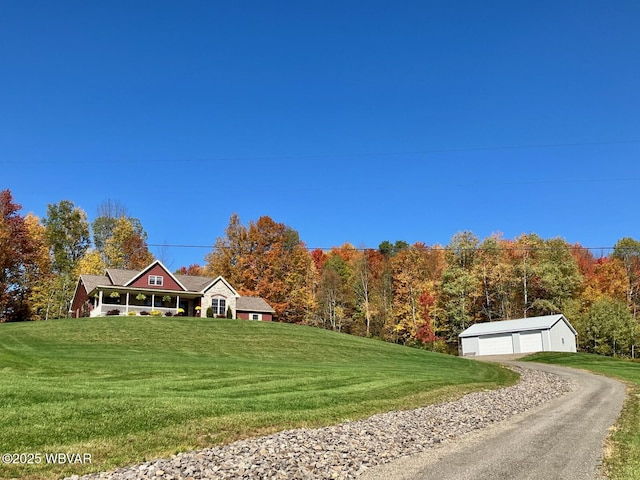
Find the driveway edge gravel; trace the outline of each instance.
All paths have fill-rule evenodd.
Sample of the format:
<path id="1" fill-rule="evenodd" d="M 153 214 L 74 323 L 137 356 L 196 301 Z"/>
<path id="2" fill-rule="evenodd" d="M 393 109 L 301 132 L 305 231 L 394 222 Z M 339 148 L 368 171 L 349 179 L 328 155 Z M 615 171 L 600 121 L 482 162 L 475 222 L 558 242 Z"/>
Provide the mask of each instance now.
<path id="1" fill-rule="evenodd" d="M 84 476 L 83 479 L 161 479 L 168 480 L 208 478 L 213 479 L 241 478 L 246 479 L 323 479 L 328 478 L 347 479 L 365 475 L 361 478 L 419 478 L 382 473 L 383 477 L 378 477 L 378 466 L 400 458 L 424 452 L 429 456 L 440 450 L 433 447 L 458 438 L 466 439 L 469 432 L 484 428 L 520 414 L 571 390 L 571 379 L 548 370 L 533 368 L 531 364 L 520 364 L 514 367 L 521 373 L 521 380 L 518 384 L 505 388 L 472 393 L 454 401 L 407 411 L 398 411 L 379 414 L 366 419 L 318 429 L 296 429 L 203 450 L 178 454 L 170 458 L 156 460 L 108 472 Z M 391 463 L 391 471 L 402 473 L 419 472 L 419 467 Z"/>

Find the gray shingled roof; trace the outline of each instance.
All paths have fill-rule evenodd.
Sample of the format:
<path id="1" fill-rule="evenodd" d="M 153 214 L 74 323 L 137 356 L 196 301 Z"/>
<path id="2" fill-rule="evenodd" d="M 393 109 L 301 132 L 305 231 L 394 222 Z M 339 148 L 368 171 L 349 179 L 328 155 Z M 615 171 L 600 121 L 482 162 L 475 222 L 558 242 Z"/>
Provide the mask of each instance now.
<path id="1" fill-rule="evenodd" d="M 275 313 L 275 311 L 263 298 L 259 297 L 239 297 L 236 302 L 236 310 L 240 311 L 251 312 L 258 312 Z"/>
<path id="2" fill-rule="evenodd" d="M 111 283 L 108 278 L 104 275 L 92 275 L 84 274 L 79 276 L 87 292 L 88 293 L 95 289 L 98 285 L 107 285 Z"/>
<path id="3" fill-rule="evenodd" d="M 512 320 L 478 323 L 471 326 L 459 334 L 459 337 L 467 337 L 481 335 L 486 335 L 519 331 L 549 329 L 563 318 L 574 332 L 575 330 L 562 314 L 551 315 Z"/>
<path id="4" fill-rule="evenodd" d="M 140 274 L 140 271 L 134 270 L 119 269 L 109 268 L 106 273 L 113 279 L 113 285 L 117 285 L 120 286 L 124 285 L 136 276 Z"/>
<path id="5" fill-rule="evenodd" d="M 175 274 L 174 276 L 187 290 L 197 292 L 201 291 L 215 279 L 208 277 L 184 275 Z"/>

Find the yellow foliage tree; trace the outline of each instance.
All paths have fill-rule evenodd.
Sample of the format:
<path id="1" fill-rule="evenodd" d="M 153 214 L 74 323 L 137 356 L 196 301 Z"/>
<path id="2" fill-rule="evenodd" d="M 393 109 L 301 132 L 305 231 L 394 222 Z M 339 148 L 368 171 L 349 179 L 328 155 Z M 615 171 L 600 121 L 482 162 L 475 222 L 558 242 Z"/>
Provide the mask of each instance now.
<path id="1" fill-rule="evenodd" d="M 85 274 L 94 275 L 100 275 L 104 274 L 105 270 L 105 264 L 102 259 L 100 252 L 94 249 L 91 249 L 86 252 L 84 256 L 80 259 L 76 268 L 76 276 Z"/>

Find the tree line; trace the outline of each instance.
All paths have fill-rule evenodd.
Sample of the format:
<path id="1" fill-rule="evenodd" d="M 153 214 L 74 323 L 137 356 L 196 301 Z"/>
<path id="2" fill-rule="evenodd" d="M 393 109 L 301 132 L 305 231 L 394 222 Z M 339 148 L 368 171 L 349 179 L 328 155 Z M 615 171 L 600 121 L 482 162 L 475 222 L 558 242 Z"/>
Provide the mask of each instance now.
<path id="1" fill-rule="evenodd" d="M 356 335 L 375 337 L 389 341 L 449 352 L 457 350 L 459 333 L 474 323 L 564 313 L 577 328 L 581 350 L 604 354 L 628 355 L 638 339 L 637 319 L 640 303 L 640 242 L 628 237 L 618 241 L 609 255 L 596 257 L 590 250 L 577 244 L 571 245 L 561 238 L 544 239 L 534 233 L 522 235 L 512 240 L 493 235 L 482 240 L 469 231 L 456 233 L 447 245 L 383 241 L 376 249 L 355 247 L 347 243 L 327 250 L 308 251 L 295 230 L 264 216 L 244 227 L 237 215 L 233 215 L 223 237 L 218 238 L 203 267 L 193 265 L 186 270 L 212 275 L 222 274 L 245 295 L 257 295 L 266 298 L 276 309 L 278 321 L 303 323 Z"/>
<path id="2" fill-rule="evenodd" d="M 100 205 L 95 220 L 90 224 L 85 212 L 68 200 L 48 205 L 46 216 L 40 219 L 30 213 L 25 216 L 20 215 L 21 206 L 15 202 L 9 189 L 0 192 L 0 321 L 43 320 L 67 317 L 79 274 L 104 274 L 105 268 L 124 268 L 139 269 L 149 264 L 153 259 L 146 242 L 147 236 L 139 220 L 128 215 L 125 207 L 118 202 L 107 200 Z"/>
<path id="3" fill-rule="evenodd" d="M 469 230 L 455 234 L 446 245 L 382 241 L 377 248 L 357 248 L 347 243 L 327 250 L 309 250 L 294 229 L 265 215 L 243 226 L 238 215 L 233 214 L 223 236 L 216 240 L 204 263 L 181 267 L 177 273 L 191 275 L 224 276 L 242 295 L 263 297 L 274 307 L 278 321 L 304 324 L 446 352 L 456 351 L 458 334 L 473 323 L 563 313 L 578 330 L 580 350 L 604 354 L 629 355 L 638 338 L 638 313 L 640 305 L 640 242 L 628 237 L 619 240 L 608 255 L 596 256 L 588 249 L 560 238 L 544 239 L 532 232 L 510 240 L 496 234 L 481 240 Z M 106 267 L 140 269 L 154 260 L 146 244 L 147 236 L 138 220 L 129 216 L 122 204 L 107 200 L 90 226 L 85 213 L 68 201 L 48 206 L 46 217 L 40 220 L 31 215 L 21 217 L 8 189 L 0 193 L 1 222 L 0 227 L 0 320 L 59 318 L 66 315 L 78 274 L 103 274 Z"/>

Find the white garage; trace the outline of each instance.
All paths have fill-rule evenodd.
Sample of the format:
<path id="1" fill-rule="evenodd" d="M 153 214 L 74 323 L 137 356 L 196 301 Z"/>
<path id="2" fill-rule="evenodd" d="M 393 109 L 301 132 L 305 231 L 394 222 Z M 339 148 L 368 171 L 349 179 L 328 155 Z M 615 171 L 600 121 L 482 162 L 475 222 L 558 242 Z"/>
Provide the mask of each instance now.
<path id="1" fill-rule="evenodd" d="M 478 355 L 508 354 L 513 353 L 513 343 L 511 335 L 487 335 L 478 338 Z"/>
<path id="2" fill-rule="evenodd" d="M 575 352 L 577 332 L 562 314 L 552 315 L 511 320 L 482 323 L 475 324 L 463 331 L 459 336 L 461 343 L 462 355 L 467 356 L 496 355 L 545 351 L 558 351 Z"/>
<path id="3" fill-rule="evenodd" d="M 533 352 L 543 351 L 542 331 L 534 331 L 532 332 L 520 332 L 520 352 L 524 353 Z"/>

